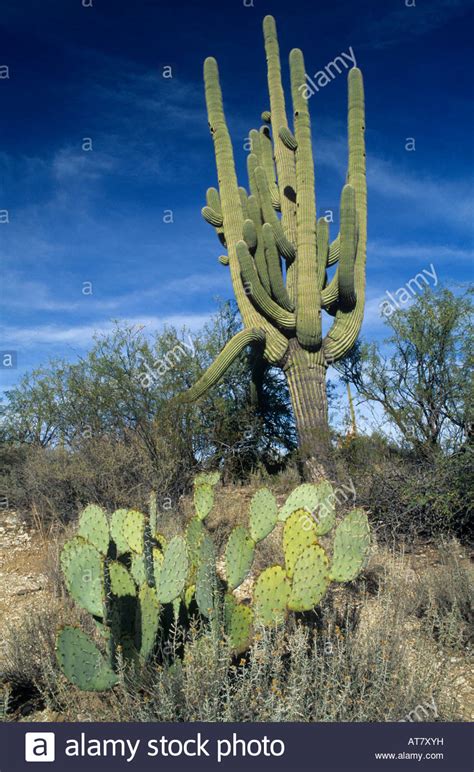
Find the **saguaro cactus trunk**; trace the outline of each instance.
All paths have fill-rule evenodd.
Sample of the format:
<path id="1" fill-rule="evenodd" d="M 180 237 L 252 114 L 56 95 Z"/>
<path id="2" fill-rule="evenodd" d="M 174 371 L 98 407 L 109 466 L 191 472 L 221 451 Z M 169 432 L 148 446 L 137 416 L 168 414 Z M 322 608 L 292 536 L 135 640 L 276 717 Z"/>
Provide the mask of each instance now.
<path id="1" fill-rule="evenodd" d="M 306 479 L 334 478 L 328 420 L 325 372 L 331 363 L 344 356 L 354 345 L 362 323 L 365 298 L 365 272 L 367 228 L 364 129 L 364 97 L 362 75 L 357 67 L 348 72 L 348 133 L 349 155 L 347 176 L 341 197 L 339 235 L 330 243 L 328 222 L 322 217 L 317 219 L 311 125 L 303 53 L 294 48 L 289 56 L 294 132 L 288 125 L 275 20 L 268 15 L 263 22 L 270 107 L 261 114 L 265 124 L 249 133 L 251 149 L 247 159 L 249 190 L 238 186 L 231 141 L 225 119 L 217 62 L 209 57 L 204 64 L 205 89 L 210 131 L 214 142 L 219 190 L 209 187 L 202 215 L 214 228 L 227 253 L 219 258 L 221 264 L 229 267 L 234 290 L 244 327 L 225 347 L 217 359 L 197 383 L 181 397 L 189 402 L 197 399 L 214 384 L 247 345 L 256 345 L 256 354 L 283 371 L 288 381 L 299 437 L 299 448 Z M 335 318 L 326 336 L 322 335 L 322 309 Z M 329 279 L 327 269 L 336 265 L 333 277 Z"/>
<path id="2" fill-rule="evenodd" d="M 328 409 L 326 385 L 326 367 L 323 362 L 309 364 L 300 347 L 291 343 L 289 347 L 291 352 L 284 370 L 287 381 L 298 434 L 300 461 L 304 478 L 308 480 L 334 479 L 335 476 L 328 419 Z"/>

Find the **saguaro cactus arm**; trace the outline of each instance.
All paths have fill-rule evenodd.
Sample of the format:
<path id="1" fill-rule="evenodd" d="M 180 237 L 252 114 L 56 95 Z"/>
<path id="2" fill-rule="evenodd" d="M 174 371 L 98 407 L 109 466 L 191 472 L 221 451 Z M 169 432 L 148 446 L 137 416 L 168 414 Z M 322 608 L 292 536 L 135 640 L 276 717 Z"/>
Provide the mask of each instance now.
<path id="1" fill-rule="evenodd" d="M 355 206 L 357 214 L 358 234 L 357 248 L 354 266 L 354 287 L 356 298 L 355 306 L 350 310 L 341 306 L 337 311 L 335 320 L 324 341 L 323 347 L 326 359 L 329 363 L 341 358 L 352 348 L 359 333 L 363 318 L 365 298 L 365 272 L 367 237 L 367 197 L 366 174 L 365 143 L 364 137 L 365 127 L 364 91 L 362 75 L 358 68 L 354 68 L 349 71 L 348 84 L 348 133 L 349 155 L 348 182 L 355 191 Z"/>
<path id="2" fill-rule="evenodd" d="M 219 186 L 219 196 L 226 244 L 228 249 L 229 264 L 235 296 L 245 327 L 254 328 L 261 328 L 264 334 L 265 344 L 265 355 L 268 361 L 279 362 L 287 349 L 287 340 L 270 322 L 256 310 L 244 288 L 241 277 L 240 263 L 237 254 L 237 243 L 242 239 L 244 216 L 242 208 L 242 199 L 236 176 L 232 145 L 225 118 L 217 64 L 214 58 L 210 57 L 205 60 L 204 69 L 205 90 L 210 130 L 213 137 Z M 200 388 L 195 394 L 201 394 Z"/>
<path id="3" fill-rule="evenodd" d="M 281 205 L 283 228 L 286 237 L 292 244 L 296 244 L 296 171 L 293 151 L 287 148 L 277 133 L 283 127 L 288 128 L 284 93 L 282 84 L 279 48 L 275 19 L 271 16 L 265 16 L 263 23 L 264 39 L 267 63 L 268 85 L 270 100 L 270 112 L 273 131 L 274 151 Z"/>
<path id="4" fill-rule="evenodd" d="M 258 342 L 265 343 L 265 335 L 264 331 L 258 328 L 247 328 L 236 334 L 225 346 L 217 358 L 196 383 L 188 390 L 180 395 L 180 399 L 185 402 L 193 402 L 201 396 L 209 389 L 218 382 L 233 362 L 247 345 Z"/>
<path id="5" fill-rule="evenodd" d="M 315 180 L 312 148 L 311 125 L 307 101 L 303 96 L 301 88 L 305 83 L 305 70 L 303 54 L 299 49 L 293 49 L 290 54 L 291 87 L 294 111 L 295 133 L 297 148 L 295 152 L 296 162 L 297 194 L 297 243 L 298 247 L 297 272 L 296 332 L 299 343 L 308 350 L 314 350 L 320 347 L 322 337 L 320 293 L 317 278 L 316 213 Z"/>
<path id="6" fill-rule="evenodd" d="M 294 330 L 296 321 L 294 313 L 289 312 L 279 306 L 269 295 L 261 283 L 252 258 L 244 241 L 240 241 L 237 245 L 237 253 L 241 268 L 242 276 L 244 283 L 248 288 L 249 293 L 260 311 L 271 319 L 274 324 L 282 329 L 289 330 Z"/>

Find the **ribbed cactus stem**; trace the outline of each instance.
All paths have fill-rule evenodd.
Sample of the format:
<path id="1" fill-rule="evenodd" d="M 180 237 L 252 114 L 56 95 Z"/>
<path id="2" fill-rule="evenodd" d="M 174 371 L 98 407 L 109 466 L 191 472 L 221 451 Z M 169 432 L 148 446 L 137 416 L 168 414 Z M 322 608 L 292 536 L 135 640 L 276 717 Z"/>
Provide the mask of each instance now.
<path id="1" fill-rule="evenodd" d="M 261 282 L 253 261 L 248 249 L 247 245 L 243 240 L 237 243 L 237 253 L 241 269 L 243 281 L 260 312 L 265 314 L 278 327 L 283 330 L 294 330 L 296 321 L 294 313 L 289 312 L 279 306 L 269 295 Z"/>
<path id="2" fill-rule="evenodd" d="M 287 261 L 293 262 L 296 256 L 296 250 L 286 237 L 281 223 L 273 208 L 268 183 L 264 169 L 257 166 L 254 171 L 260 203 L 265 221 L 271 224 L 274 231 L 276 243 L 280 251 Z"/>
<path id="3" fill-rule="evenodd" d="M 207 222 L 215 227 L 221 227 L 223 224 L 223 220 L 222 215 L 217 212 L 209 206 L 204 206 L 201 211 L 202 215 Z"/>
<path id="4" fill-rule="evenodd" d="M 259 165 L 258 158 L 254 153 L 250 153 L 247 157 L 247 170 L 249 182 L 250 193 L 258 202 L 260 198 L 255 175 L 255 170 Z"/>
<path id="5" fill-rule="evenodd" d="M 291 85 L 295 119 L 295 134 L 298 145 L 296 152 L 297 202 L 297 234 L 298 254 L 297 277 L 297 298 L 296 305 L 297 323 L 296 330 L 299 343 L 306 349 L 313 351 L 320 347 L 322 338 L 321 307 L 319 284 L 317 278 L 316 206 L 314 170 L 312 148 L 311 126 L 307 101 L 303 96 L 301 88 L 305 83 L 305 68 L 302 52 L 298 49 L 293 49 L 290 54 Z"/>
<path id="6" fill-rule="evenodd" d="M 294 306 L 287 292 L 283 279 L 280 258 L 278 252 L 272 227 L 269 223 L 264 223 L 262 230 L 265 252 L 272 295 L 278 305 L 290 312 L 294 312 Z"/>
<path id="7" fill-rule="evenodd" d="M 283 126 L 279 130 L 278 134 L 280 138 L 284 144 L 288 149 L 292 151 L 296 151 L 298 145 L 297 141 L 295 137 L 288 127 Z"/>
<path id="8" fill-rule="evenodd" d="M 315 362 L 310 367 L 304 351 L 293 349 L 289 365 L 285 371 L 293 407 L 299 439 L 299 453 L 309 479 L 317 480 L 326 478 L 335 479 L 335 474 L 330 447 L 330 433 L 328 423 L 328 411 L 326 387 L 326 366 L 321 356 L 319 363 Z"/>
<path id="9" fill-rule="evenodd" d="M 331 266 L 338 262 L 340 254 L 340 238 L 339 233 L 335 240 L 329 245 L 329 252 L 327 262 L 327 267 Z"/>
<path id="10" fill-rule="evenodd" d="M 329 225 L 327 221 L 324 217 L 318 219 L 317 228 L 317 271 L 320 290 L 324 285 L 326 277 L 326 269 L 328 260 L 329 242 Z"/>
<path id="11" fill-rule="evenodd" d="M 274 161 L 272 140 L 270 134 L 269 126 L 261 126 L 260 131 L 261 165 L 263 166 L 268 182 L 272 204 L 275 210 L 279 211 L 281 207 L 280 195 L 276 181 L 276 177 Z"/>
<path id="12" fill-rule="evenodd" d="M 284 93 L 282 84 L 279 48 L 275 19 L 271 16 L 266 16 L 263 22 L 264 40 L 266 55 L 271 118 L 273 128 L 274 150 L 281 204 L 282 220 L 282 226 L 285 237 L 292 245 L 296 245 L 296 174 L 294 153 L 286 147 L 279 137 L 275 135 L 281 127 L 288 127 Z M 289 267 L 287 287 L 290 295 L 293 299 L 294 285 L 294 266 Z"/>
<path id="13" fill-rule="evenodd" d="M 341 225 L 340 234 L 341 249 L 338 270 L 339 303 L 342 311 L 352 311 L 356 302 L 356 296 L 354 284 L 354 263 L 356 255 L 357 241 L 357 217 L 354 188 L 348 184 L 343 189 L 341 197 L 340 214 Z"/>
<path id="14" fill-rule="evenodd" d="M 180 400 L 184 402 L 192 402 L 196 400 L 217 383 L 246 346 L 252 343 L 265 343 L 265 334 L 262 329 L 256 328 L 246 328 L 235 335 L 226 345 L 220 353 L 217 358 L 196 383 L 187 391 L 180 395 Z"/>
<path id="15" fill-rule="evenodd" d="M 339 267 L 338 267 L 334 276 L 327 286 L 324 289 L 321 294 L 321 304 L 324 309 L 328 310 L 337 302 L 339 294 L 339 284 L 338 275 Z"/>
<path id="16" fill-rule="evenodd" d="M 257 246 L 257 230 L 254 223 L 252 219 L 245 219 L 243 226 L 243 234 L 244 240 L 248 247 L 250 252 L 253 253 Z"/>
<path id="17" fill-rule="evenodd" d="M 354 308 L 350 311 L 338 310 L 335 321 L 324 342 L 324 352 L 328 362 L 334 361 L 344 356 L 353 346 L 359 333 L 363 318 L 365 299 L 365 270 L 367 239 L 367 197 L 366 174 L 365 143 L 364 139 L 365 125 L 364 89 L 362 75 L 358 68 L 354 68 L 349 71 L 348 82 L 349 97 L 348 102 L 348 136 L 349 152 L 348 181 L 354 189 L 357 214 L 358 234 L 357 249 L 354 268 L 354 287 L 357 300 Z"/>
<path id="18" fill-rule="evenodd" d="M 246 189 L 242 187 L 239 187 L 239 193 L 241 202 L 243 218 L 246 219 L 248 218 L 248 197 Z"/>

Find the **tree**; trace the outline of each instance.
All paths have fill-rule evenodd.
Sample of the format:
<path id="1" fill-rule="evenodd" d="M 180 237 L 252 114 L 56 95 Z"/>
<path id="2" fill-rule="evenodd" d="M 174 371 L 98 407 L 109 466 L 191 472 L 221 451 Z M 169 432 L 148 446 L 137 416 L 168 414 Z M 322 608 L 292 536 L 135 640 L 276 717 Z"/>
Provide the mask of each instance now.
<path id="1" fill-rule="evenodd" d="M 329 224 L 323 216 L 317 220 L 311 133 L 308 105 L 309 94 L 302 51 L 295 49 L 290 52 L 291 87 L 294 113 L 294 134 L 289 130 L 282 85 L 279 49 L 274 18 L 267 15 L 263 23 L 268 72 L 270 110 L 261 114 L 267 125 L 250 132 L 250 153 L 248 157 L 249 194 L 237 183 L 232 146 L 224 114 L 217 64 L 214 58 L 207 58 L 203 66 L 210 131 L 214 142 L 219 189 L 209 188 L 203 216 L 215 229 L 228 254 L 219 258 L 221 264 L 229 266 L 235 295 L 244 326 L 225 347 L 216 360 L 183 399 L 196 400 L 214 386 L 247 345 L 253 346 L 253 362 L 261 360 L 282 370 L 288 385 L 299 438 L 299 449 L 305 477 L 311 480 L 334 476 L 328 419 L 326 380 L 327 367 L 350 351 L 358 335 L 364 312 L 366 245 L 366 192 L 364 126 L 364 94 L 361 71 L 356 68 L 350 70 L 348 80 L 348 127 L 349 155 L 347 179 L 342 191 L 340 213 L 340 234 L 329 244 Z M 322 338 L 322 309 L 336 318 L 327 335 Z M 334 277 L 329 281 L 326 269 L 338 262 Z"/>
<path id="2" fill-rule="evenodd" d="M 205 328 L 197 333 L 166 328 L 162 333 L 148 337 L 140 327 L 117 324 L 111 333 L 97 336 L 91 350 L 76 363 L 57 360 L 24 376 L 16 387 L 7 392 L 2 412 L 2 437 L 8 444 L 53 447 L 60 445 L 71 451 L 79 451 L 89 440 L 105 437 L 125 444 L 137 437 L 157 471 L 168 459 L 173 467 L 173 475 L 185 482 L 197 467 L 205 463 L 211 466 L 221 466 L 231 474 L 246 474 L 259 463 L 271 468 L 295 448 L 296 440 L 288 393 L 277 372 L 268 367 L 260 375 L 258 403 L 254 405 L 251 369 L 243 357 L 236 360 L 214 393 L 198 405 L 181 405 L 172 398 L 190 385 L 240 327 L 237 310 L 227 302 Z"/>
<path id="3" fill-rule="evenodd" d="M 342 363 L 347 378 L 354 384 L 361 396 L 382 406 L 390 422 L 398 431 L 405 442 L 424 458 L 429 458 L 442 449 L 449 451 L 458 448 L 467 441 L 472 441 L 473 403 L 473 357 L 474 353 L 471 292 L 458 295 L 447 289 L 434 290 L 427 289 L 405 310 L 399 309 L 385 320 L 392 333 L 384 342 L 384 348 L 375 344 L 362 346 Z"/>

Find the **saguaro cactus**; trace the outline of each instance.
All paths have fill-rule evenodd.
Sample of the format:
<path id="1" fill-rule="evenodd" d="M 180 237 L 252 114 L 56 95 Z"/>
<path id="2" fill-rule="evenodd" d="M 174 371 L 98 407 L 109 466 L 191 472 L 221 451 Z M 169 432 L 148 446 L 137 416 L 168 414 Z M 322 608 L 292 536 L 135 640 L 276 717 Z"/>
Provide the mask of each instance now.
<path id="1" fill-rule="evenodd" d="M 275 20 L 267 15 L 263 24 L 268 73 L 270 108 L 261 114 L 266 125 L 250 132 L 251 151 L 248 157 L 249 191 L 238 185 L 231 142 L 225 118 L 217 63 L 214 58 L 206 58 L 204 65 L 205 90 L 210 130 L 214 142 L 219 190 L 210 187 L 202 214 L 215 229 L 228 254 L 218 260 L 230 269 L 233 286 L 244 327 L 225 347 L 217 359 L 200 379 L 182 398 L 194 401 L 216 383 L 244 347 L 252 344 L 267 362 L 283 370 L 288 382 L 299 438 L 300 451 L 307 479 L 316 480 L 333 476 L 330 447 L 325 376 L 328 365 L 342 357 L 352 348 L 360 330 L 364 309 L 367 224 L 364 128 L 364 96 L 362 76 L 359 68 L 350 69 L 348 77 L 348 134 L 349 154 L 347 178 L 341 194 L 339 235 L 330 243 L 328 223 L 324 217 L 317 219 L 311 128 L 306 89 L 304 58 L 300 49 L 293 49 L 289 56 L 294 132 L 289 128 L 282 85 L 279 50 Z M 335 318 L 326 336 L 322 334 L 322 309 Z M 337 263 L 334 276 L 328 280 L 327 268 Z"/>

